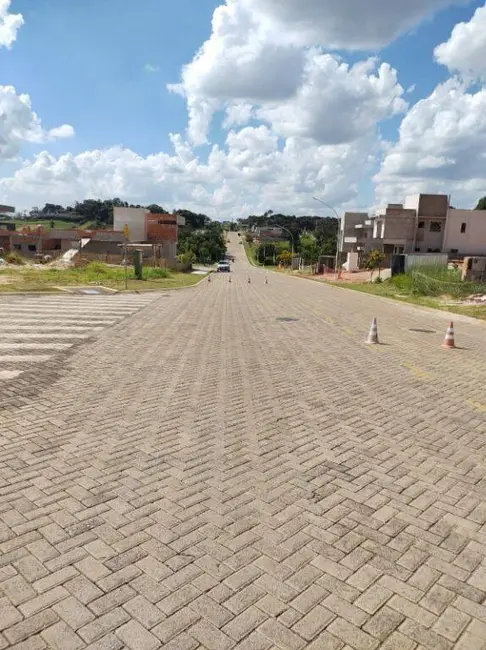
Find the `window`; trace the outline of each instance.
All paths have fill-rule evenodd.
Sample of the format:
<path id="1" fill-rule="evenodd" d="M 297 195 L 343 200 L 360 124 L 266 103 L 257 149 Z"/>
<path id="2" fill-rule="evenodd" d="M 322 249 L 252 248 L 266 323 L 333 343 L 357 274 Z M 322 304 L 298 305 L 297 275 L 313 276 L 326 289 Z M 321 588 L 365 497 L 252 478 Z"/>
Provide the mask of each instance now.
<path id="1" fill-rule="evenodd" d="M 421 249 L 419 248 L 415 248 L 415 252 L 418 253 L 420 253 Z"/>
<path id="2" fill-rule="evenodd" d="M 450 253 L 455 254 L 457 254 L 459 251 L 459 249 L 452 249 L 451 248 Z"/>
<path id="3" fill-rule="evenodd" d="M 365 230 L 364 234 L 364 238 L 368 238 L 368 234 Z"/>
<path id="4" fill-rule="evenodd" d="M 428 253 L 431 253 L 432 251 L 431 247 L 430 249 L 429 247 L 427 250 Z"/>
<path id="5" fill-rule="evenodd" d="M 21 251 L 22 248 L 20 244 L 14 244 L 14 250 Z"/>
<path id="6" fill-rule="evenodd" d="M 440 233 L 442 230 L 442 223 L 439 221 L 431 221 L 430 226 L 430 232 Z"/>
<path id="7" fill-rule="evenodd" d="M 418 223 L 418 227 L 419 229 L 423 229 L 425 226 L 425 222 L 423 221 L 419 221 Z"/>
<path id="8" fill-rule="evenodd" d="M 467 225 L 464 221 L 461 225 L 461 234 L 465 234 L 466 232 Z"/>
<path id="9" fill-rule="evenodd" d="M 28 245 L 28 251 L 32 252 L 36 252 L 37 248 L 36 250 L 36 245 L 34 245 L 30 244 L 32 245 Z"/>

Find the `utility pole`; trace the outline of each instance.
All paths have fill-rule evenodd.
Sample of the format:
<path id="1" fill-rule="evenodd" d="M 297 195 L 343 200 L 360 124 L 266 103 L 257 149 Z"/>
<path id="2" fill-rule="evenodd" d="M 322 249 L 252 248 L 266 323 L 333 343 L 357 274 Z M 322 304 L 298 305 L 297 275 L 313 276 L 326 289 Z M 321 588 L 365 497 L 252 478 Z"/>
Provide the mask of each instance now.
<path id="1" fill-rule="evenodd" d="M 317 197 L 313 197 L 313 199 L 320 203 L 321 203 L 333 211 L 338 221 L 338 227 L 336 247 L 335 265 L 335 269 L 334 280 L 336 281 L 338 277 L 338 269 L 337 269 L 339 261 L 339 251 L 341 228 L 341 219 L 338 214 L 336 210 L 330 205 Z"/>

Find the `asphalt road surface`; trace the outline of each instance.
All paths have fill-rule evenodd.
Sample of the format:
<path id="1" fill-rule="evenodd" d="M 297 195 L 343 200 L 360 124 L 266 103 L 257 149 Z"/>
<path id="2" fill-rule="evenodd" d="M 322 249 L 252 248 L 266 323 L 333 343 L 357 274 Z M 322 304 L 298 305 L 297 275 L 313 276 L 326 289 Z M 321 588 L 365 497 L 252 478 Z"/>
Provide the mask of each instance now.
<path id="1" fill-rule="evenodd" d="M 230 276 L 221 273 L 188 290 L 145 296 L 10 297 L 0 301 L 0 649 L 181 650 L 271 650 L 375 650 L 485 650 L 486 641 L 486 324 L 457 317 L 455 351 L 441 349 L 448 319 L 446 315 L 249 267 L 235 233 L 230 248 L 237 257 Z M 372 317 L 377 317 L 381 346 L 364 345 Z"/>

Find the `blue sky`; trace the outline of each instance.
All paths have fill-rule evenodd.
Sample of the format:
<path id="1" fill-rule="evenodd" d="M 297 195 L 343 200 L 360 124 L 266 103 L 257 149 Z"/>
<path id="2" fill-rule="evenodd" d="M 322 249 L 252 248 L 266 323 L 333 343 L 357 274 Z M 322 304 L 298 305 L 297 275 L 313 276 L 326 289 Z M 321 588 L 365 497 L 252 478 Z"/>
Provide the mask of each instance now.
<path id="1" fill-rule="evenodd" d="M 304 211 L 315 191 L 342 207 L 372 205 L 376 200 L 376 173 L 395 164 L 379 141 L 396 142 L 396 151 L 406 158 L 399 137 L 399 127 L 413 105 L 423 99 L 428 103 L 435 88 L 457 74 L 434 60 L 434 47 L 449 40 L 455 24 L 470 21 L 476 9 L 485 4 L 478 0 L 457 6 L 447 0 L 427 0 L 431 6 L 452 4 L 439 12 L 425 12 L 411 29 L 391 40 L 389 44 L 357 50 L 345 41 L 336 49 L 326 49 L 325 38 L 331 38 L 324 28 L 322 40 L 291 42 L 287 53 L 319 46 L 319 55 L 329 52 L 338 62 L 354 63 L 375 56 L 396 70 L 398 82 L 406 91 L 399 100 L 392 83 L 387 89 L 394 111 L 372 110 L 373 127 L 347 134 L 350 119 L 361 120 L 360 94 L 377 93 L 369 72 L 363 77 L 364 89 L 353 94 L 351 81 L 341 102 L 349 102 L 348 93 L 358 103 L 347 124 L 336 125 L 336 132 L 344 132 L 335 140 L 314 125 L 336 119 L 334 105 L 330 104 L 329 118 L 324 104 L 321 116 L 309 119 L 309 109 L 285 100 L 283 109 L 275 99 L 246 96 L 236 82 L 256 73 L 276 50 L 270 42 L 259 48 L 264 36 L 253 37 L 261 20 L 258 16 L 249 28 L 252 0 L 229 0 L 225 24 L 212 33 L 211 18 L 222 0 L 180 0 L 176 3 L 158 0 L 141 0 L 137 3 L 124 3 L 119 0 L 85 0 L 76 3 L 63 0 L 11 0 L 10 13 L 21 14 L 24 21 L 11 48 L 0 48 L 0 86 L 14 86 L 17 94 L 29 94 L 32 108 L 42 121 L 44 136 L 17 138 L 15 156 L 0 157 L 0 200 L 43 201 L 59 191 L 59 200 L 80 199 L 82 193 L 110 196 L 115 190 L 131 198 L 157 199 L 169 204 L 184 201 L 195 208 L 211 204 L 228 210 L 236 200 L 252 208 L 282 201 L 290 211 Z M 85 151 L 106 150 L 120 145 L 134 157 L 140 157 L 141 170 L 148 165 L 151 183 L 132 183 L 134 172 L 115 170 L 105 184 L 77 164 Z M 43 149 L 51 154 L 46 169 L 29 171 L 28 178 L 11 180 L 16 169 L 34 164 L 36 155 Z M 227 108 L 236 103 L 249 104 L 252 116 L 223 128 Z M 341 91 L 321 74 L 315 102 L 327 101 Z M 282 174 L 282 184 L 263 181 L 266 161 L 277 164 L 275 174 Z M 207 158 L 215 144 L 225 153 L 226 158 L 208 171 Z M 47 136 L 48 131 L 64 124 L 72 125 L 75 133 L 72 138 Z M 243 54 L 234 55 L 235 42 L 245 48 L 247 58 L 254 56 L 254 71 L 241 68 Z M 189 64 L 189 74 L 182 79 L 186 97 L 168 90 L 167 85 L 180 82 L 183 65 Z M 217 52 L 207 50 L 199 63 L 192 60 L 196 52 L 210 38 Z M 203 116 L 207 102 L 213 102 L 209 127 L 193 125 Z M 66 182 L 65 155 L 74 155 L 72 186 Z M 171 133 L 179 134 L 186 150 L 175 157 Z M 403 187 L 395 178 L 386 190 L 378 189 L 382 196 Z M 363 157 L 361 177 L 353 166 L 352 155 Z M 412 182 L 421 188 L 431 180 L 426 175 Z M 235 150 L 225 143 L 231 128 L 234 134 Z M 187 104 L 195 106 L 196 117 L 188 121 Z M 280 159 L 270 151 L 274 137 L 277 153 L 288 147 Z M 166 152 L 169 158 L 154 162 L 149 156 Z M 283 0 L 294 11 L 299 11 L 297 0 Z M 289 70 L 275 68 L 275 76 L 284 79 Z M 324 62 L 317 56 L 312 64 L 317 71 Z M 343 178 L 337 179 L 332 165 L 340 167 Z M 306 151 L 314 163 L 301 164 Z M 289 183 L 299 187 L 297 195 L 289 191 Z M 291 33 L 280 26 L 283 41 Z M 385 91 L 376 99 L 378 104 L 386 101 Z M 392 103 L 405 100 L 409 109 Z M 241 152 L 241 142 L 245 143 L 245 156 Z"/>
<path id="2" fill-rule="evenodd" d="M 181 68 L 210 34 L 211 16 L 217 3 L 204 0 L 179 0 L 175 3 L 156 0 L 141 0 L 135 4 L 116 0 L 84 0 L 80 3 L 63 0 L 13 0 L 10 10 L 24 14 L 25 24 L 13 49 L 2 54 L 1 83 L 16 85 L 18 92 L 29 92 L 36 111 L 48 126 L 63 121 L 74 125 L 77 135 L 70 148 L 73 152 L 119 144 L 133 148 L 143 155 L 169 147 L 168 132 L 183 132 L 187 118 L 183 100 L 167 91 L 165 84 L 178 79 Z M 158 72 L 148 72 L 143 69 L 148 64 L 158 67 Z M 50 149 L 58 154 L 64 147 L 50 145 Z"/>

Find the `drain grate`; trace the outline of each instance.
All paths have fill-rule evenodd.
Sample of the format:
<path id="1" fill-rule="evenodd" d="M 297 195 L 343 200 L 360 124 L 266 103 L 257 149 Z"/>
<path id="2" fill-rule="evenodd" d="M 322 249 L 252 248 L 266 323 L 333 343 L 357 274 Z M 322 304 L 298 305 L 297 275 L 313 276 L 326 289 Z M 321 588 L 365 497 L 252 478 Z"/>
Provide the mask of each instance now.
<path id="1" fill-rule="evenodd" d="M 436 333 L 436 331 L 434 330 L 426 329 L 414 328 L 410 328 L 409 331 L 419 333 L 424 333 L 429 334 Z"/>
<path id="2" fill-rule="evenodd" d="M 279 322 L 296 322 L 300 320 L 298 318 L 288 317 L 278 317 L 275 319 Z"/>

